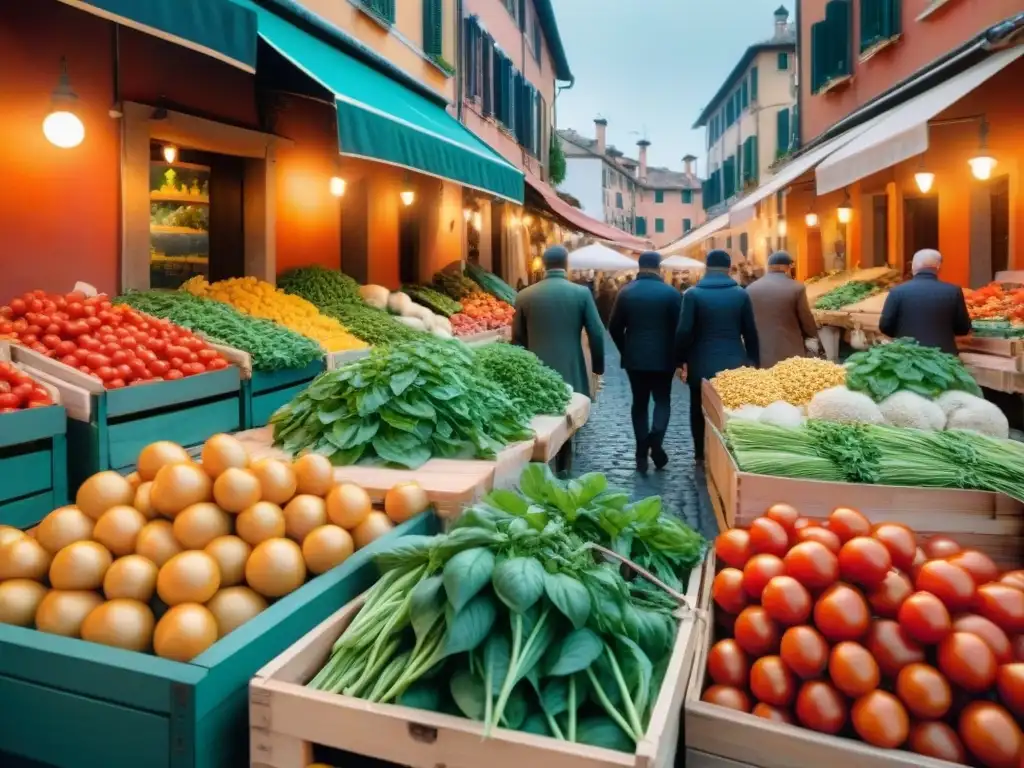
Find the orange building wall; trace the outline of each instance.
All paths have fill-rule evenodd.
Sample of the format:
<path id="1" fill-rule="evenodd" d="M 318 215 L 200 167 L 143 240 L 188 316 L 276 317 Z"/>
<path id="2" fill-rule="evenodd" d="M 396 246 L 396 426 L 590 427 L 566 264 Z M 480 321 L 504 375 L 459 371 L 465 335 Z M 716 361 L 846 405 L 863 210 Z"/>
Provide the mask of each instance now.
<path id="1" fill-rule="evenodd" d="M 42 0 L 31 3 L 0 3 L 0 165 L 3 181 L 0 186 L 0 303 L 27 290 L 68 291 L 76 280 L 87 281 L 108 292 L 119 288 L 119 123 L 107 115 L 113 103 L 110 42 L 113 25 L 59 3 Z M 57 84 L 61 56 L 67 56 L 71 85 L 80 98 L 76 110 L 85 125 L 85 141 L 75 149 L 58 149 L 44 138 L 41 123 L 50 110 L 50 94 Z"/>
<path id="2" fill-rule="evenodd" d="M 952 0 L 941 9 L 921 21 L 916 19 L 933 0 L 902 0 L 902 40 L 864 61 L 859 61 L 859 14 L 860 0 L 852 0 L 854 60 L 854 76 L 848 84 L 825 94 L 813 96 L 810 92 L 812 55 L 799 56 L 801 92 L 800 111 L 802 142 L 806 144 L 849 113 L 943 55 L 971 39 L 984 30 L 1024 10 L 1020 0 Z M 824 19 L 826 0 L 798 0 L 798 19 L 801 43 L 809 52 L 812 25 Z"/>

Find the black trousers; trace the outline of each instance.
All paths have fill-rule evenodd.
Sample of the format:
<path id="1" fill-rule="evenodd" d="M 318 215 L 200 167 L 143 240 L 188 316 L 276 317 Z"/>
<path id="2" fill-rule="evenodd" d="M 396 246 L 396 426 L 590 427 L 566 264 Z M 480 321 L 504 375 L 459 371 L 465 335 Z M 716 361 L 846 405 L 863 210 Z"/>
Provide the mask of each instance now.
<path id="1" fill-rule="evenodd" d="M 633 396 L 631 415 L 638 456 L 645 456 L 652 447 L 660 447 L 667 431 L 671 410 L 670 400 L 673 372 L 655 371 L 639 371 L 631 370 L 627 372 Z M 653 420 L 649 416 L 649 405 L 652 398 L 654 402 Z"/>
<path id="2" fill-rule="evenodd" d="M 702 391 L 699 379 L 697 382 L 689 382 L 690 402 L 690 424 L 694 454 L 697 460 L 703 460 L 705 439 L 705 422 L 702 407 Z"/>

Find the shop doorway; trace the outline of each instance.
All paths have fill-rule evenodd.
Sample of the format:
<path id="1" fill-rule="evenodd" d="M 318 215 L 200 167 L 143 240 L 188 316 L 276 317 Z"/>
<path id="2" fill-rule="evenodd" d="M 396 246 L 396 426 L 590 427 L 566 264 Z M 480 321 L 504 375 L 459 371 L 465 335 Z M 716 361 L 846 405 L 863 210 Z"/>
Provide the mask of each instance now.
<path id="1" fill-rule="evenodd" d="M 403 206 L 400 213 L 399 246 L 399 276 L 402 284 L 414 284 L 420 282 L 419 267 L 420 223 L 418 211 L 414 210 L 412 206 Z"/>
<path id="2" fill-rule="evenodd" d="M 992 279 L 997 272 L 1009 270 L 1009 176 L 1003 176 L 993 180 L 990 184 L 991 259 Z"/>
<path id="3" fill-rule="evenodd" d="M 936 196 L 928 197 L 909 197 L 904 199 L 904 262 L 910 264 L 914 254 L 923 249 L 939 249 L 939 202 Z"/>

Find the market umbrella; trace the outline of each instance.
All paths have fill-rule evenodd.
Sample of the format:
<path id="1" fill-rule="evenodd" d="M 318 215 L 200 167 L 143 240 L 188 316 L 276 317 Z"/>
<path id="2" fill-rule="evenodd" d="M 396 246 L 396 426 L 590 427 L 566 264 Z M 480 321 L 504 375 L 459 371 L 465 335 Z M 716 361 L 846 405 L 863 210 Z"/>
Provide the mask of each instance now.
<path id="1" fill-rule="evenodd" d="M 595 243 L 574 251 L 569 254 L 569 269 L 576 270 L 617 271 L 634 270 L 638 268 L 638 262 L 600 243 Z"/>
<path id="2" fill-rule="evenodd" d="M 688 257 L 681 255 L 674 255 L 662 260 L 660 265 L 662 269 L 677 270 L 704 270 L 705 266 L 704 262 Z"/>

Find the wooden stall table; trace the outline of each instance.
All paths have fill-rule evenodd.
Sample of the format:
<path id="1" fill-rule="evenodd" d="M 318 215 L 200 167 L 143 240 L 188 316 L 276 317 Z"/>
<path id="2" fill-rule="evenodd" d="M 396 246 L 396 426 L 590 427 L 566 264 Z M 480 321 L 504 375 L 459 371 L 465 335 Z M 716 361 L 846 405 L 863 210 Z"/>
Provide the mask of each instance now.
<path id="1" fill-rule="evenodd" d="M 588 420 L 592 401 L 584 395 L 573 392 L 565 416 L 537 416 L 531 422 L 531 427 L 535 433 L 535 440 L 532 460 L 536 462 L 550 463 L 563 447 Z"/>

